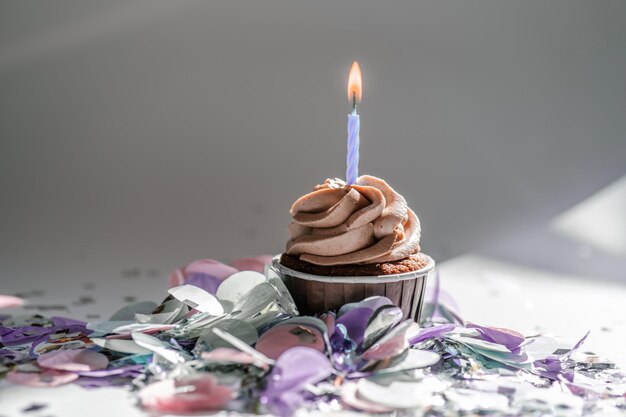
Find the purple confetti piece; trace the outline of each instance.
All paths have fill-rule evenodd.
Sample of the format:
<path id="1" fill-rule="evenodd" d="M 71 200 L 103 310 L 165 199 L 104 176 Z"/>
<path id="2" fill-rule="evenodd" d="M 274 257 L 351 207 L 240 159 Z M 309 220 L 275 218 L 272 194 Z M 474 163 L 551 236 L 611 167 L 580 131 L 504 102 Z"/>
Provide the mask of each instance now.
<path id="1" fill-rule="evenodd" d="M 13 328 L 4 326 L 0 326 L 0 339 L 3 336 L 12 332 L 16 329 Z"/>
<path id="2" fill-rule="evenodd" d="M 332 372 L 332 367 L 326 356 L 322 353 L 314 349 L 306 347 L 294 347 L 284 352 L 277 360 L 271 372 L 270 379 L 265 395 L 271 396 L 286 391 L 300 388 L 307 384 L 318 382 L 330 376 Z"/>
<path id="3" fill-rule="evenodd" d="M 558 355 L 551 355 L 543 359 L 532 362 L 536 372 L 542 377 L 556 381 L 564 379 L 569 382 L 573 382 L 574 374 L 566 368 L 573 366 L 573 364 L 570 360 L 571 355 L 580 349 L 591 332 L 589 330 L 570 350 Z"/>
<path id="4" fill-rule="evenodd" d="M 349 303 L 344 305 L 339 309 L 338 313 L 338 317 L 339 317 L 356 308 L 368 308 L 375 311 L 384 306 L 393 304 L 389 298 L 382 296 L 373 296 L 354 303 Z"/>
<path id="5" fill-rule="evenodd" d="M 436 338 L 440 338 L 447 333 L 455 329 L 456 325 L 450 323 L 438 325 L 423 329 L 422 328 L 418 334 L 408 341 L 412 345 L 422 342 L 426 340 Z"/>
<path id="6" fill-rule="evenodd" d="M 87 323 L 83 321 L 73 319 L 69 318 L 61 317 L 54 316 L 56 317 L 51 317 L 50 320 L 52 322 L 54 327 L 72 327 L 77 326 L 86 327 Z"/>
<path id="7" fill-rule="evenodd" d="M 269 376 L 267 386 L 262 395 L 262 402 L 281 415 L 289 415 L 306 400 L 307 394 L 303 393 L 302 389 L 305 385 L 319 382 L 329 377 L 332 373 L 332 366 L 326 356 L 319 351 L 306 347 L 294 347 L 284 352 L 277 360 Z"/>
<path id="8" fill-rule="evenodd" d="M 422 321 L 441 321 L 456 322 L 464 325 L 464 321 L 458 312 L 459 308 L 454 298 L 441 288 L 440 275 L 438 269 L 435 274 L 435 278 L 433 287 L 428 286 L 424 299 L 426 306 L 424 311 L 426 316 Z"/>
<path id="9" fill-rule="evenodd" d="M 582 346 L 590 334 L 590 329 L 574 346 L 570 351 L 563 355 L 563 357 L 568 358 L 574 353 L 578 351 Z"/>
<path id="10" fill-rule="evenodd" d="M 187 275 L 185 283 L 191 285 L 195 286 L 204 290 L 211 294 L 215 295 L 217 293 L 217 289 L 222 282 L 223 281 L 212 275 L 201 273 L 191 273 Z"/>
<path id="11" fill-rule="evenodd" d="M 371 308 L 357 307 L 344 314 L 336 320 L 336 325 L 343 325 L 347 331 L 347 335 L 355 344 L 359 345 L 363 342 L 365 330 L 369 320 L 374 312 Z"/>
<path id="12" fill-rule="evenodd" d="M 483 340 L 505 346 L 512 351 L 516 349 L 525 341 L 525 337 L 521 334 L 512 330 L 503 328 L 483 326 L 468 322 L 466 327 L 476 329 L 481 335 Z"/>
<path id="13" fill-rule="evenodd" d="M 29 343 L 35 341 L 43 335 L 47 335 L 51 330 L 50 328 L 35 326 L 25 326 L 12 329 L 9 328 L 4 328 L 1 338 L 2 343 L 7 346 L 14 346 Z M 6 330 L 10 329 L 10 331 Z"/>

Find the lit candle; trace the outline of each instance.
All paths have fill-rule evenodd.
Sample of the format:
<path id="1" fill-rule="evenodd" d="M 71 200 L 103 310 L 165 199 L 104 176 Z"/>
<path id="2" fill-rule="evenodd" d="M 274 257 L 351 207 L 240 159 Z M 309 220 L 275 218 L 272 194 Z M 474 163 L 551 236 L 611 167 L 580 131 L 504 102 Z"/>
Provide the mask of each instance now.
<path id="1" fill-rule="evenodd" d="M 348 117 L 348 127 L 346 169 L 346 180 L 349 185 L 356 183 L 358 175 L 360 132 L 360 119 L 357 110 L 357 104 L 361 101 L 362 93 L 362 78 L 360 66 L 356 60 L 350 70 L 348 84 L 348 96 L 349 100 L 352 105 L 352 111 Z"/>

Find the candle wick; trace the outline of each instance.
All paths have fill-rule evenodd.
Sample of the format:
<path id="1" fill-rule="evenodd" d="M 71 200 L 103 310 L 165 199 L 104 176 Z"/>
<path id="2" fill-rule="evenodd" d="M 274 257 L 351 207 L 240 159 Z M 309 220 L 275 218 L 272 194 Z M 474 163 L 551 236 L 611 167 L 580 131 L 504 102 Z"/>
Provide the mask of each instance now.
<path id="1" fill-rule="evenodd" d="M 356 92 L 353 92 L 353 112 L 351 113 L 356 114 L 357 109 L 357 105 Z"/>

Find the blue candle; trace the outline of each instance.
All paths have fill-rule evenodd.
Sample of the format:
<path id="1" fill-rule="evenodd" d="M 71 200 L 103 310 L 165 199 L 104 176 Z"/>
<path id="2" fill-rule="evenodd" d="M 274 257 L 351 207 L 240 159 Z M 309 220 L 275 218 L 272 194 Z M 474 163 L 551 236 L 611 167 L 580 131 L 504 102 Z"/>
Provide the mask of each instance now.
<path id="1" fill-rule="evenodd" d="M 349 185 L 355 184 L 358 177 L 359 151 L 360 137 L 359 138 L 360 126 L 360 118 L 355 108 L 348 117 L 348 128 L 347 151 L 347 157 L 346 180 Z"/>
<path id="2" fill-rule="evenodd" d="M 348 117 L 348 127 L 346 169 L 346 180 L 347 184 L 351 185 L 356 183 L 358 176 L 359 153 L 360 137 L 360 118 L 357 112 L 357 104 L 360 102 L 362 94 L 362 79 L 361 70 L 359 64 L 355 61 L 350 69 L 348 85 L 348 96 L 353 108 L 351 113 Z"/>

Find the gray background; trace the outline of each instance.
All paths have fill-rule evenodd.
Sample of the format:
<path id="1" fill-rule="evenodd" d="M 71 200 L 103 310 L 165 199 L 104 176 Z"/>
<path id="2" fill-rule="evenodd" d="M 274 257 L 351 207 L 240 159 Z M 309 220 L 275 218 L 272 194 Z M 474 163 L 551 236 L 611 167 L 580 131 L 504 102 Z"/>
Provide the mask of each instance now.
<path id="1" fill-rule="evenodd" d="M 362 119 L 361 172 L 381 176 L 402 192 L 423 221 L 423 249 L 441 261 L 471 251 L 521 263 L 623 280 L 626 263 L 624 254 L 585 248 L 547 227 L 556 216 L 626 175 L 626 1 L 439 1 L 86 1 L 0 1 L 0 281 L 31 278 L 32 271 L 51 270 L 75 261 L 85 265 L 156 266 L 167 269 L 199 257 L 229 258 L 282 251 L 291 202 L 326 177 L 345 176 L 346 74 L 353 59 L 361 61 L 365 80 Z"/>

